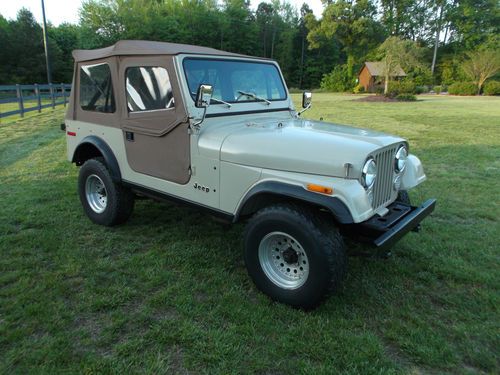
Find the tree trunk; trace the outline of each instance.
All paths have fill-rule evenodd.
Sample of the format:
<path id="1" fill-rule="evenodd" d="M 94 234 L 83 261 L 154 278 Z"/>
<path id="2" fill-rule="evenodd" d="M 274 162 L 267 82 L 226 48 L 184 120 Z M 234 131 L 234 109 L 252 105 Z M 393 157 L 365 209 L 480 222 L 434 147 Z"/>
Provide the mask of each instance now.
<path id="1" fill-rule="evenodd" d="M 275 40 L 276 32 L 276 28 L 274 28 L 273 31 L 272 37 L 271 52 L 271 56 L 270 56 L 272 60 L 274 57 L 274 52 Z"/>
<path id="2" fill-rule="evenodd" d="M 389 79 L 389 74 L 387 74 L 385 75 L 384 90 L 384 95 L 387 95 L 388 91 Z"/>
<path id="3" fill-rule="evenodd" d="M 349 79 L 352 79 L 353 77 L 353 76 L 354 56 L 350 53 L 348 53 L 347 62 L 347 67 L 348 71 L 347 71 Z"/>
<path id="4" fill-rule="evenodd" d="M 301 62 L 300 73 L 299 84 L 299 88 L 302 89 L 303 75 L 305 48 L 305 36 L 303 32 L 302 34 L 302 38 L 301 55 Z"/>
<path id="5" fill-rule="evenodd" d="M 435 42 L 434 49 L 433 58 L 431 68 L 431 74 L 434 75 L 434 72 L 437 58 L 437 54 L 439 42 L 439 38 L 441 26 L 441 22 L 443 11 L 443 9 L 444 5 L 441 5 L 440 10 L 439 17 L 437 21 L 436 28 Z"/>

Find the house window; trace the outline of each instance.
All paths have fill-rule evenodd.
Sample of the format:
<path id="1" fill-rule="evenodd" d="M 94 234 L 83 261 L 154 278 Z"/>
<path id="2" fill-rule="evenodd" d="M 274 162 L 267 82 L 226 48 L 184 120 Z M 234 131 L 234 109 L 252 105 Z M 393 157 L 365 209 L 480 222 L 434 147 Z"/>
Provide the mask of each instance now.
<path id="1" fill-rule="evenodd" d="M 112 84 L 111 73 L 108 64 L 102 63 L 104 64 L 84 65 L 80 67 L 80 98 L 79 100 L 81 108 L 86 111 L 90 111 L 106 113 L 114 113 L 116 108 Z"/>
<path id="2" fill-rule="evenodd" d="M 127 105 L 129 112 L 150 111 L 174 108 L 175 104 L 173 95 L 171 82 L 167 70 L 162 67 L 131 67 L 126 70 L 126 85 Z"/>

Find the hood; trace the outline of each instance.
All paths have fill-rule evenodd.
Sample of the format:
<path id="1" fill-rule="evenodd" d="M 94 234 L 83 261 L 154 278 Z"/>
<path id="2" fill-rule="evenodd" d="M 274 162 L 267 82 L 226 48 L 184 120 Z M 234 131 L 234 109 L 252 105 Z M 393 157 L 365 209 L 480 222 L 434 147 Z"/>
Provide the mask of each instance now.
<path id="1" fill-rule="evenodd" d="M 358 176 L 367 157 L 376 150 L 395 143 L 404 142 L 401 138 L 374 131 L 330 123 L 298 119 L 271 119 L 261 118 L 254 121 L 240 121 L 215 127 L 208 131 L 207 136 L 212 139 L 219 133 L 224 135 L 220 149 L 220 160 L 243 165 L 294 172 L 340 177 L 345 177 L 345 163 L 352 164 L 351 175 Z"/>

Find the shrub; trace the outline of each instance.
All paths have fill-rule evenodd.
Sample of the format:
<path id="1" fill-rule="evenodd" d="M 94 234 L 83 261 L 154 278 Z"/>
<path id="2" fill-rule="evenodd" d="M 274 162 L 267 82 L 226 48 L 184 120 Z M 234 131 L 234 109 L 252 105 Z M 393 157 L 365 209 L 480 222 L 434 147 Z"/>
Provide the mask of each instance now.
<path id="1" fill-rule="evenodd" d="M 355 94 L 364 93 L 365 91 L 365 89 L 363 85 L 359 84 L 354 87 L 353 92 Z"/>
<path id="2" fill-rule="evenodd" d="M 393 81 L 389 82 L 388 88 L 388 92 L 386 94 L 387 97 L 393 98 L 399 95 L 400 94 L 415 94 L 416 92 L 416 88 L 414 83 L 410 80 L 404 80 L 402 81 Z"/>
<path id="3" fill-rule="evenodd" d="M 408 101 L 406 102 L 412 101 L 416 101 L 417 99 L 415 95 L 411 94 L 400 94 L 396 96 L 396 100 L 401 101 Z"/>
<path id="4" fill-rule="evenodd" d="M 411 79 L 417 86 L 424 86 L 431 85 L 433 82 L 433 77 L 430 69 L 429 68 L 419 67 L 415 67 L 412 72 L 408 73 L 408 75 L 407 79 Z"/>
<path id="5" fill-rule="evenodd" d="M 433 89 L 436 94 L 440 94 L 442 90 L 442 86 L 437 85 L 436 87 L 435 85 Z"/>
<path id="6" fill-rule="evenodd" d="M 301 93 L 304 91 L 300 89 L 295 87 L 292 87 L 288 89 L 289 93 Z"/>
<path id="7" fill-rule="evenodd" d="M 448 89 L 449 94 L 456 95 L 475 95 L 477 92 L 477 87 L 478 86 L 473 83 L 467 82 L 456 82 L 449 86 Z"/>
<path id="8" fill-rule="evenodd" d="M 485 84 L 483 92 L 486 95 L 500 95 L 500 81 L 490 81 Z"/>
<path id="9" fill-rule="evenodd" d="M 375 88 L 375 93 L 378 95 L 382 95 L 384 92 L 384 88 L 379 86 Z"/>
<path id="10" fill-rule="evenodd" d="M 415 86 L 415 94 L 419 94 L 428 93 L 429 91 L 429 87 L 425 85 L 420 85 L 422 86 Z"/>
<path id="11" fill-rule="evenodd" d="M 327 90 L 333 92 L 345 92 L 352 91 L 355 85 L 355 80 L 349 77 L 348 72 L 347 65 L 343 65 L 341 66 L 337 66 L 329 73 L 324 75 L 321 84 L 321 89 Z"/>

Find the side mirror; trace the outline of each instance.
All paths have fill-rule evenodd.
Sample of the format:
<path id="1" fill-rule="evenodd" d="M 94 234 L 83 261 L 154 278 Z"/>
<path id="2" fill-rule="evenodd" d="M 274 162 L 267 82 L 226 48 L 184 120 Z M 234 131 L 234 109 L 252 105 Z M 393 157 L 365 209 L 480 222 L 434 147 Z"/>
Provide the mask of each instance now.
<path id="1" fill-rule="evenodd" d="M 198 108 L 204 108 L 209 107 L 213 92 L 213 87 L 212 85 L 204 84 L 200 84 L 198 88 L 195 102 L 195 106 Z"/>
<path id="2" fill-rule="evenodd" d="M 305 91 L 307 92 L 303 92 L 302 101 L 302 108 L 306 109 L 310 107 L 311 106 L 312 98 L 312 94 L 313 93 Z"/>

